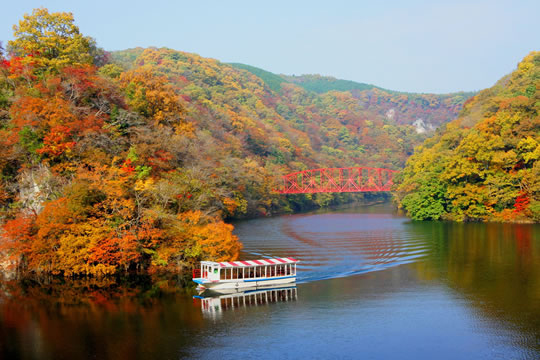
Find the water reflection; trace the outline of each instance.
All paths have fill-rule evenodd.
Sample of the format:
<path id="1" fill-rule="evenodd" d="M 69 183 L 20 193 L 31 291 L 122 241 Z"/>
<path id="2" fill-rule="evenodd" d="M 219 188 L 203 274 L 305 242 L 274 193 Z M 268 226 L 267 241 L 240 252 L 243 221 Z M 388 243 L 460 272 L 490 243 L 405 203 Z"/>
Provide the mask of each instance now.
<path id="1" fill-rule="evenodd" d="M 268 305 L 273 303 L 295 301 L 297 300 L 297 287 L 291 285 L 284 287 L 267 289 L 261 288 L 255 288 L 250 290 L 239 292 L 231 290 L 227 293 L 222 292 L 215 292 L 207 290 L 196 296 L 193 297 L 200 302 L 202 313 L 207 316 L 214 317 L 220 316 L 225 311 L 240 310 L 244 310 L 249 307 Z"/>
<path id="2" fill-rule="evenodd" d="M 300 258 L 297 287 L 286 289 L 262 289 L 240 294 L 202 294 L 202 299 L 192 299 L 198 292 L 178 278 L 142 278 L 124 281 L 96 280 L 29 282 L 0 281 L 0 359 L 96 359 L 215 358 L 259 357 L 263 348 L 265 357 L 336 358 L 353 358 L 360 354 L 367 358 L 522 358 L 538 359 L 540 354 L 540 231 L 539 225 L 419 223 L 394 215 L 387 209 L 372 207 L 367 212 L 302 215 L 252 220 L 237 224 L 237 232 L 245 246 L 244 258 L 292 256 Z"/>
<path id="3" fill-rule="evenodd" d="M 3 282 L 0 297 L 0 359 L 73 359 L 164 358 L 158 354 L 168 354 L 179 353 L 179 349 L 186 348 L 189 338 L 179 337 L 174 345 L 162 336 L 152 336 L 152 334 L 161 335 L 177 331 L 179 323 L 193 330 L 203 327 L 203 320 L 199 312 L 192 311 L 191 290 L 178 286 L 183 282 L 172 279 L 144 278 L 125 280 L 74 280 L 70 281 L 48 280 L 43 282 L 29 281 L 18 282 L 14 281 Z"/>
<path id="4" fill-rule="evenodd" d="M 480 321 L 489 323 L 495 329 L 512 330 L 516 336 L 513 340 L 534 351 L 540 351 L 540 226 L 527 224 L 459 224 L 438 222 L 422 223 L 412 222 L 407 225 L 410 231 L 419 234 L 430 234 L 426 241 L 430 249 L 430 255 L 424 261 L 412 265 L 421 279 L 442 281 L 450 288 L 465 297 Z"/>
<path id="5" fill-rule="evenodd" d="M 506 338 L 525 350 L 525 357 L 540 353 L 540 226 L 523 224 L 420 222 L 414 222 L 381 209 L 380 213 L 372 209 L 367 213 L 341 213 L 297 215 L 272 219 L 266 223 L 256 223 L 259 232 L 244 232 L 243 223 L 236 229 L 245 244 L 246 257 L 254 254 L 275 256 L 292 253 L 301 260 L 298 277 L 300 283 L 308 283 L 323 279 L 335 279 L 332 283 L 337 285 L 337 279 L 363 273 L 363 278 L 372 272 L 405 265 L 414 271 L 419 281 L 427 281 L 435 288 L 447 288 L 462 299 L 481 328 L 495 337 Z M 419 304 L 423 300 L 419 291 Z"/>

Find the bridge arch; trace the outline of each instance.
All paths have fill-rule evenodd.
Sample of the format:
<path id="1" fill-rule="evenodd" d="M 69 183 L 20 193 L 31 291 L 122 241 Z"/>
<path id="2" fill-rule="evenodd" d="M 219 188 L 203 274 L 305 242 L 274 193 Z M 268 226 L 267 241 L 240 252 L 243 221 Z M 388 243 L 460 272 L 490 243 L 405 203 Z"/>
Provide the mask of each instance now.
<path id="1" fill-rule="evenodd" d="M 393 184 L 393 175 L 399 171 L 381 168 L 364 167 L 348 167 L 344 168 L 324 168 L 300 171 L 282 176 L 282 188 L 276 191 L 283 194 L 312 193 L 349 192 L 373 192 L 390 191 Z"/>

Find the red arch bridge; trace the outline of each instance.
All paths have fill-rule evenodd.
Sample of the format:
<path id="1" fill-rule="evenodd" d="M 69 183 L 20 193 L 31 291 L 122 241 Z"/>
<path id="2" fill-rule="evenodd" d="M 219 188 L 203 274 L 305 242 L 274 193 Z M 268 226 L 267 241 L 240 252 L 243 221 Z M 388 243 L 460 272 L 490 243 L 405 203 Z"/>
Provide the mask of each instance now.
<path id="1" fill-rule="evenodd" d="M 277 191 L 283 194 L 310 193 L 349 192 L 371 192 L 390 191 L 393 184 L 393 175 L 398 171 L 380 168 L 362 167 L 349 167 L 347 168 L 325 168 L 301 171 L 282 176 L 283 183 L 283 187 Z"/>

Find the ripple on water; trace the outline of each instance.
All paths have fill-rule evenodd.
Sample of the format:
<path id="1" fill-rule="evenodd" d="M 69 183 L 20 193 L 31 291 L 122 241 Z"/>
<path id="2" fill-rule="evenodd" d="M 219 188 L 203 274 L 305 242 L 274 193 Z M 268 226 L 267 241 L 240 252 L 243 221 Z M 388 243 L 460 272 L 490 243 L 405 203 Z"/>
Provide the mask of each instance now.
<path id="1" fill-rule="evenodd" d="M 237 224 L 236 233 L 244 245 L 244 257 L 248 258 L 283 256 L 297 257 L 301 260 L 298 266 L 298 283 L 348 276 L 369 272 L 416 261 L 428 254 L 424 239 L 410 233 L 404 225 L 407 219 L 389 214 L 369 214 L 333 213 L 331 214 L 296 215 L 265 219 L 259 219 Z M 253 228 L 257 228 L 260 232 L 253 234 Z"/>

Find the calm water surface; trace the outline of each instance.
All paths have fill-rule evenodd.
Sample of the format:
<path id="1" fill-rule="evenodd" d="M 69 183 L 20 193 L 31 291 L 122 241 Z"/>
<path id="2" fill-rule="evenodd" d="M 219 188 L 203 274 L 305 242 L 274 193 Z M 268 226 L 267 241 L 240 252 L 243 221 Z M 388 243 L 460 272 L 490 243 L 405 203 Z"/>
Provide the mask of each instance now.
<path id="1" fill-rule="evenodd" d="M 236 232 L 244 244 L 244 259 L 274 256 L 292 256 L 300 259 L 297 288 L 255 292 L 246 295 L 196 299 L 194 287 L 180 288 L 181 281 L 176 279 L 115 283 L 104 281 L 55 282 L 43 284 L 4 282 L 0 285 L 0 358 L 43 359 L 78 359 L 279 358 L 346 358 L 515 359 L 540 359 L 540 229 L 538 225 L 418 223 L 394 214 L 389 206 L 370 206 L 331 212 L 286 216 L 236 223 Z"/>

